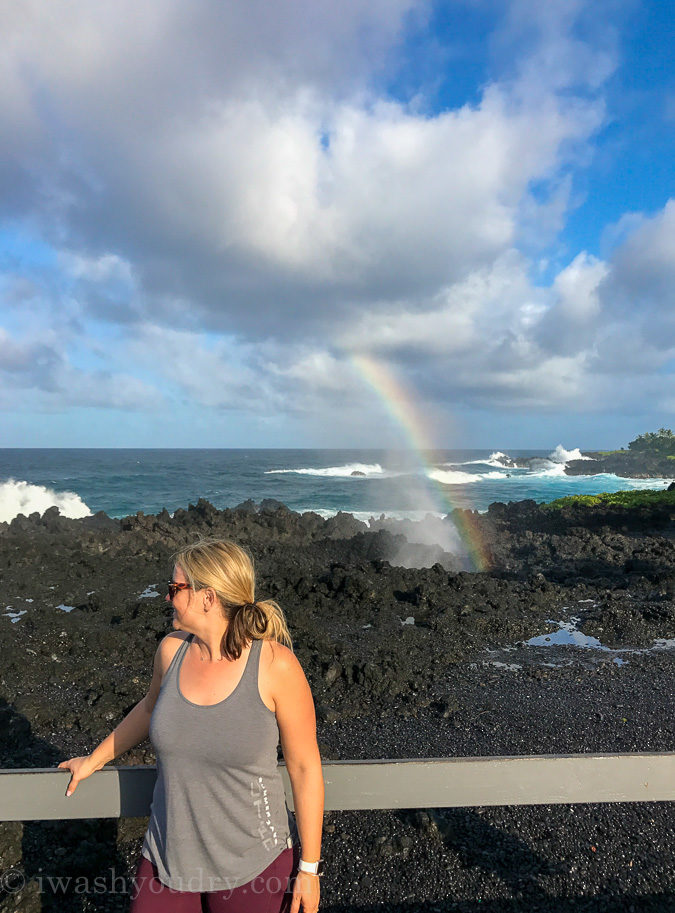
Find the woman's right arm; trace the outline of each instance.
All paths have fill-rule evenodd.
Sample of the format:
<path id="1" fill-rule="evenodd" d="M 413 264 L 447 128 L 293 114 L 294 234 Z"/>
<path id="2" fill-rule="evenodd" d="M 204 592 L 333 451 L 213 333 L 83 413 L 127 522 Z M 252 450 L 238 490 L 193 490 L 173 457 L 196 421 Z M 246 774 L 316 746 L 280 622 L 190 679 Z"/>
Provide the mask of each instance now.
<path id="1" fill-rule="evenodd" d="M 70 796 L 77 786 L 79 782 L 99 770 L 108 763 L 142 742 L 148 737 L 151 715 L 160 690 L 163 671 L 163 646 L 167 639 L 166 636 L 159 644 L 154 658 L 153 675 L 150 687 L 147 693 L 124 718 L 121 722 L 88 756 L 72 758 L 59 764 L 57 768 L 70 770 L 72 775 L 65 795 Z"/>
<path id="2" fill-rule="evenodd" d="M 121 722 L 92 752 L 89 757 L 95 765 L 95 769 L 100 769 L 107 763 L 122 755 L 127 751 L 144 741 L 148 737 L 151 713 L 147 713 L 145 696 L 134 707 Z"/>

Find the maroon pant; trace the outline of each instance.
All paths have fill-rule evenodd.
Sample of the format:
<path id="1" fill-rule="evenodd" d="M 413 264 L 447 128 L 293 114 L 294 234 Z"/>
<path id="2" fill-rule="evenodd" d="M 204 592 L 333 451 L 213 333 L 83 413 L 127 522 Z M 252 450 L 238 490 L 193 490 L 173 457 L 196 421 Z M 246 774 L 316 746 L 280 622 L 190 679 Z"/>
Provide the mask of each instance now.
<path id="1" fill-rule="evenodd" d="M 255 879 L 239 887 L 228 890 L 208 892 L 183 892 L 168 887 L 159 880 L 156 866 L 142 855 L 132 884 L 130 913 L 285 913 L 290 909 L 293 881 L 298 870 L 300 848 L 295 846 L 286 849 Z"/>

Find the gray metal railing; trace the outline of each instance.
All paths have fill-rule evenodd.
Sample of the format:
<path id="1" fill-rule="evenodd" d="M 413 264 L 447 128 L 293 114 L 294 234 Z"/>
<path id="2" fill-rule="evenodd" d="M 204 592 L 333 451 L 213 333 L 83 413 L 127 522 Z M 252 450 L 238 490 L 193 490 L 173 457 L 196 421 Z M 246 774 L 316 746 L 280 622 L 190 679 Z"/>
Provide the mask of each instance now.
<path id="1" fill-rule="evenodd" d="M 666 753 L 592 754 L 500 757 L 323 761 L 326 810 L 467 807 L 485 806 L 660 801 L 675 801 L 675 752 Z M 104 767 L 81 783 L 69 799 L 64 796 L 71 772 L 54 768 L 0 769 L 0 821 L 17 821 L 95 818 L 148 817 L 156 775 L 155 766 Z M 280 764 L 289 809 L 293 809 L 292 791 L 286 765 Z"/>

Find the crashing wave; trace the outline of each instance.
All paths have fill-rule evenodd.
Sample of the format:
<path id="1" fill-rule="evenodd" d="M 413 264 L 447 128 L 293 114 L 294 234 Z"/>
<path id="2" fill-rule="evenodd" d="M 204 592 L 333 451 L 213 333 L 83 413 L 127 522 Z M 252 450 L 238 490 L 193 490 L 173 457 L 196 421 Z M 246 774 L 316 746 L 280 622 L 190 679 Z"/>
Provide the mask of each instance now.
<path id="1" fill-rule="evenodd" d="M 20 514 L 28 515 L 37 512 L 41 515 L 50 508 L 56 506 L 62 516 L 75 519 L 91 516 L 91 512 L 85 502 L 75 493 L 70 491 L 58 492 L 44 486 L 32 484 L 22 480 L 9 479 L 5 482 L 0 483 L 0 522 L 8 522 Z"/>
<path id="2" fill-rule="evenodd" d="M 490 466 L 498 468 L 513 468 L 517 465 L 508 455 L 496 450 L 489 457 L 461 462 L 447 462 L 442 465 L 446 467 L 452 467 L 473 465 Z"/>
<path id="3" fill-rule="evenodd" d="M 532 460 L 527 478 L 547 478 L 560 477 L 569 478 L 565 472 L 565 463 L 554 463 L 551 461 L 542 459 L 540 460 Z"/>
<path id="4" fill-rule="evenodd" d="M 427 471 L 428 477 L 433 480 L 445 485 L 462 485 L 479 481 L 485 477 L 481 475 L 458 471 L 437 469 L 431 469 Z"/>
<path id="5" fill-rule="evenodd" d="M 427 473 L 428 477 L 433 480 L 445 485 L 461 485 L 497 479 L 506 479 L 508 474 L 503 471 L 493 471 L 479 474 L 445 469 L 430 469 Z"/>
<path id="6" fill-rule="evenodd" d="M 380 464 L 349 463 L 341 466 L 322 468 L 308 468 L 286 469 L 267 470 L 264 474 L 294 474 L 324 477 L 344 477 L 382 475 L 384 471 Z"/>
<path id="7" fill-rule="evenodd" d="M 516 466 L 514 460 L 504 453 L 500 451 L 497 451 L 492 453 L 487 461 L 486 461 L 488 465 L 502 467 L 512 468 Z"/>
<path id="8" fill-rule="evenodd" d="M 565 475 L 565 467 L 568 462 L 575 460 L 584 460 L 593 461 L 592 458 L 582 455 L 578 447 L 568 451 L 560 443 L 547 457 L 543 458 L 537 457 L 528 459 L 529 468 L 533 475 L 540 477 L 552 477 Z"/>
<path id="9" fill-rule="evenodd" d="M 566 450 L 560 443 L 551 454 L 549 454 L 548 459 L 554 463 L 560 463 L 564 464 L 574 460 L 592 460 L 592 458 L 581 454 L 579 448 L 575 448 L 571 450 Z"/>

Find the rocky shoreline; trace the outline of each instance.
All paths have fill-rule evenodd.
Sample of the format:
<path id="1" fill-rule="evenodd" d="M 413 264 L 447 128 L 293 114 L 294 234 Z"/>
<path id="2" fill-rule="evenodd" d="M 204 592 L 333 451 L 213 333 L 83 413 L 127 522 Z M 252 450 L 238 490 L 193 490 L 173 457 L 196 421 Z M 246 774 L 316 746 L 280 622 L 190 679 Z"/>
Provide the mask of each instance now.
<path id="1" fill-rule="evenodd" d="M 675 460 L 668 457 L 641 452 L 636 453 L 629 451 L 617 451 L 607 454 L 593 452 L 583 453 L 591 460 L 576 460 L 568 462 L 565 469 L 567 475 L 578 475 L 608 473 L 627 478 L 675 478 Z"/>
<path id="2" fill-rule="evenodd" d="M 345 513 L 328 520 L 312 514 L 296 515 L 275 501 L 220 511 L 203 501 L 185 511 L 112 520 L 101 514 L 82 520 L 65 520 L 54 510 L 0 525 L 0 564 L 5 601 L 0 623 L 3 666 L 0 678 L 0 767 L 54 767 L 64 758 L 89 752 L 146 693 L 157 641 L 171 629 L 170 613 L 161 595 L 177 548 L 202 536 L 226 536 L 248 545 L 256 559 L 259 595 L 277 598 L 286 613 L 297 654 L 314 693 L 322 758 L 330 759 L 674 750 L 672 641 L 675 636 L 675 508 L 666 501 L 645 508 L 572 506 L 549 512 L 532 502 L 492 505 L 485 515 L 463 513 L 490 564 L 481 574 L 440 548 L 410 543 L 412 524 L 383 520 L 370 528 Z M 320 910 L 594 911 L 675 909 L 674 823 L 671 803 L 327 813 L 324 850 L 327 867 Z M 120 878 L 131 879 L 147 819 L 0 824 L 0 871 L 19 867 L 31 880 L 21 892 L 0 894 L 0 910 L 126 910 L 129 897 L 115 889 L 98 896 L 39 892 L 37 871 L 94 877 L 113 869 Z M 146 743 L 114 762 L 119 765 L 155 763 L 151 745 Z M 526 641 L 571 634 L 596 648 L 583 649 Z M 417 568 L 391 565 L 402 556 Z"/>
<path id="3" fill-rule="evenodd" d="M 564 474 L 572 476 L 611 474 L 622 478 L 645 479 L 666 479 L 675 478 L 675 459 L 645 452 L 636 452 L 625 450 L 606 453 L 593 451 L 582 452 L 582 459 L 573 459 L 565 461 Z M 535 470 L 544 466 L 550 466 L 552 461 L 539 457 L 522 457 L 513 459 L 506 458 L 502 461 L 506 469 L 510 466 Z"/>

